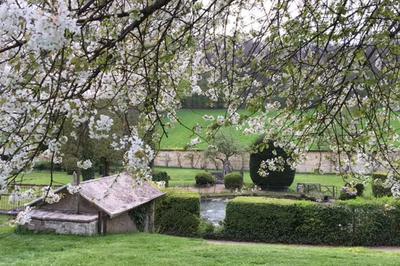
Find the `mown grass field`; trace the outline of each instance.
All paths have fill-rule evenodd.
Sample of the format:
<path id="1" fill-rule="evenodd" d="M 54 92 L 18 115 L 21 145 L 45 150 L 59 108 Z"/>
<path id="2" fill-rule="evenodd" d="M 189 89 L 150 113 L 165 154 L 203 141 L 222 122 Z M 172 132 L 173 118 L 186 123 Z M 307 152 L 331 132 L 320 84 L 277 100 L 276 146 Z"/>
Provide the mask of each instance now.
<path id="1" fill-rule="evenodd" d="M 13 229 L 5 225 L 6 221 L 0 215 L 0 248 L 1 254 L 0 265 L 149 265 L 256 265 L 400 265 L 400 253 L 393 251 L 384 251 L 358 247 L 318 247 L 275 244 L 255 244 L 211 243 L 205 240 L 144 233 L 88 237 L 55 235 L 51 234 L 15 234 Z"/>
<path id="2" fill-rule="evenodd" d="M 195 181 L 194 177 L 197 173 L 204 172 L 204 170 L 198 169 L 174 168 L 156 167 L 155 169 L 161 171 L 165 171 L 171 176 L 170 185 L 173 186 L 186 186 L 193 185 Z M 328 185 L 343 186 L 343 181 L 341 177 L 337 175 L 327 175 L 305 174 L 296 174 L 294 182 L 292 186 L 294 188 L 296 183 L 319 183 L 324 185 Z M 33 171 L 33 172 L 26 174 L 21 178 L 17 179 L 17 183 L 26 184 L 48 185 L 50 181 L 50 171 Z M 54 172 L 54 184 L 58 185 L 70 183 L 72 182 L 72 175 L 68 175 L 64 172 Z M 247 184 L 252 184 L 249 172 L 245 172 L 244 181 Z"/>
<path id="3" fill-rule="evenodd" d="M 214 122 L 206 121 L 203 118 L 204 115 L 213 115 L 215 118 L 219 115 L 225 116 L 226 109 L 181 109 L 176 113 L 180 120 L 185 126 L 177 124 L 172 128 L 167 129 L 168 133 L 168 138 L 164 137 L 159 145 L 162 150 L 182 150 L 190 141 L 194 137 L 191 131 L 186 128 L 192 129 L 194 126 L 199 125 L 205 128 Z M 235 129 L 235 127 L 222 127 L 221 131 L 232 135 L 232 137 L 244 145 L 250 145 L 256 140 L 257 136 L 255 135 L 245 135 L 240 131 Z M 198 149 L 203 150 L 207 148 L 208 144 L 203 142 L 195 147 Z M 329 144 L 323 145 L 320 147 L 311 147 L 311 150 L 328 149 Z M 393 120 L 392 123 L 394 128 L 400 129 L 400 122 Z M 239 111 L 243 115 L 246 111 Z M 399 147 L 400 143 L 398 143 Z"/>

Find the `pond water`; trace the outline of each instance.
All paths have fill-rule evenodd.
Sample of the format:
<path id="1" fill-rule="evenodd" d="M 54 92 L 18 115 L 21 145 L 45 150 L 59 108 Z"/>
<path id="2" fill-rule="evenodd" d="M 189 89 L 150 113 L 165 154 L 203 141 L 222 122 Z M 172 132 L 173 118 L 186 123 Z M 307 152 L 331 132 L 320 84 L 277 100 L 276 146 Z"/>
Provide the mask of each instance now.
<path id="1" fill-rule="evenodd" d="M 209 199 L 203 199 L 201 200 L 200 211 L 201 218 L 202 218 L 210 222 L 214 225 L 219 225 L 225 218 L 226 208 L 227 202 L 230 200 L 226 198 L 213 198 Z"/>

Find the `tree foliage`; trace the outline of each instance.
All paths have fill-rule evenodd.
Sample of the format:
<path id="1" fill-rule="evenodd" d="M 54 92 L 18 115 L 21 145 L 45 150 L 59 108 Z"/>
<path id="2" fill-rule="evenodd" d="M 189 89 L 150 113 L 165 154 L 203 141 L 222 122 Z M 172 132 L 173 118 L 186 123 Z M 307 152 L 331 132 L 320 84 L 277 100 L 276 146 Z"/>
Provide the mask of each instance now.
<path id="1" fill-rule="evenodd" d="M 222 163 L 223 169 L 223 173 L 224 175 L 228 174 L 234 170 L 230 161 L 230 160 L 234 155 L 239 155 L 245 151 L 245 149 L 241 143 L 236 139 L 233 138 L 231 134 L 219 132 L 214 138 L 209 146 L 205 152 L 205 157 L 214 160 L 218 160 Z"/>
<path id="2" fill-rule="evenodd" d="M 396 158 L 398 136 L 399 84 L 399 39 L 400 25 L 398 0 L 350 1 L 346 0 L 278 1 L 242 0 L 204 1 L 172 0 L 136 1 L 107 0 L 103 1 L 25 1 L 5 0 L 0 5 L 0 183 L 2 189 L 44 152 L 53 162 L 59 163 L 62 159 L 61 147 L 71 137 L 62 134 L 66 120 L 71 119 L 76 132 L 83 124 L 88 123 L 90 139 L 109 138 L 112 121 L 108 115 L 101 116 L 99 110 L 117 113 L 124 119 L 124 134 L 111 139 L 113 146 L 125 151 L 125 168 L 144 177 L 150 177 L 149 166 L 159 139 L 168 135 L 168 127 L 174 123 L 181 123 L 175 111 L 181 106 L 181 98 L 195 94 L 203 95 L 215 102 L 223 102 L 227 109 L 225 116 L 212 120 L 205 141 L 213 138 L 221 126 L 232 125 L 242 128 L 244 133 L 261 133 L 275 140 L 297 160 L 313 145 L 324 145 L 339 155 L 339 171 L 356 172 L 351 166 L 355 157 L 366 163 L 365 170 L 378 165 L 398 172 L 399 162 Z M 133 124 L 128 120 L 129 110 L 134 110 L 139 115 Z M 244 105 L 249 112 L 242 116 L 236 111 Z M 188 129 L 199 135 L 198 128 Z M 162 134 L 156 134 L 158 126 L 162 129 Z M 198 86 L 200 80 L 206 84 L 202 87 Z"/>

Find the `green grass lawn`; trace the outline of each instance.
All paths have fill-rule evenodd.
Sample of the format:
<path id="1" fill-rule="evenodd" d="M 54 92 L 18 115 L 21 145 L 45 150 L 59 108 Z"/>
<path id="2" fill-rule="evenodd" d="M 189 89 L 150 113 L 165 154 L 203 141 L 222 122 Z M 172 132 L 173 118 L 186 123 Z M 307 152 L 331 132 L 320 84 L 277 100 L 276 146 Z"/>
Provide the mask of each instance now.
<path id="1" fill-rule="evenodd" d="M 168 138 L 164 137 L 161 142 L 160 148 L 166 150 L 182 150 L 190 141 L 194 137 L 191 131 L 186 128 L 187 127 L 191 129 L 198 124 L 204 128 L 205 128 L 215 122 L 206 121 L 202 118 L 205 114 L 209 115 L 213 115 L 215 118 L 219 115 L 225 116 L 226 109 L 182 109 L 177 111 L 177 115 L 181 122 L 186 126 L 183 126 L 177 123 L 173 128 L 167 129 L 168 133 Z M 224 127 L 220 129 L 223 132 L 229 132 L 236 139 L 245 145 L 252 144 L 257 137 L 254 135 L 250 136 L 244 135 L 241 130 L 240 132 L 233 127 Z M 321 146 L 322 147 L 314 146 L 311 147 L 312 150 L 324 149 L 328 149 L 329 145 L 326 143 Z M 207 143 L 203 143 L 196 146 L 196 148 L 203 150 L 207 147 Z M 392 122 L 394 128 L 400 128 L 400 122 L 394 120 Z M 247 112 L 243 110 L 239 110 L 239 114 L 244 114 Z"/>
<path id="2" fill-rule="evenodd" d="M 197 169 L 175 168 L 156 167 L 157 170 L 166 171 L 171 177 L 170 186 L 191 186 L 195 184 L 195 175 L 205 170 Z M 333 185 L 340 189 L 344 184 L 344 182 L 340 176 L 332 174 L 321 175 L 315 174 L 296 174 L 295 179 L 290 189 L 295 192 L 297 183 L 318 183 L 324 185 Z M 45 185 L 50 183 L 50 173 L 47 171 L 34 171 L 28 174 L 27 174 L 21 179 L 17 180 L 17 182 L 21 180 L 23 184 L 34 184 Z M 72 182 L 72 176 L 68 175 L 64 172 L 54 172 L 54 177 L 55 185 L 66 184 Z M 246 185 L 252 185 L 253 183 L 250 177 L 249 172 L 245 172 L 244 181 Z M 365 196 L 369 197 L 371 194 L 371 189 L 369 185 L 364 192 Z M 3 200 L 9 201 L 4 197 L 0 199 L 0 204 Z"/>
<path id="3" fill-rule="evenodd" d="M 50 176 L 50 171 L 33 171 L 31 172 L 21 176 L 16 179 L 16 183 L 21 184 L 30 184 L 43 185 L 47 185 L 49 184 L 51 179 Z M 65 172 L 54 172 L 53 175 L 53 184 L 56 185 L 63 185 L 68 183 L 72 183 L 73 179 L 73 175 L 67 175 L 67 173 Z"/>
<path id="4" fill-rule="evenodd" d="M 8 227 L 8 224 L 10 217 L 5 215 L 0 215 L 0 230 L 6 227 Z"/>
<path id="5" fill-rule="evenodd" d="M 209 125 L 215 122 L 206 121 L 202 118 L 205 114 L 209 115 L 213 115 L 215 118 L 219 115 L 225 116 L 225 110 L 221 109 L 182 109 L 177 112 L 177 115 L 182 122 L 185 126 L 191 129 L 198 124 L 205 129 Z M 164 137 L 161 142 L 161 149 L 168 150 L 182 150 L 190 141 L 193 137 L 192 132 L 183 126 L 178 124 L 177 124 L 172 128 L 168 129 L 168 138 Z M 228 127 L 226 128 L 221 128 L 222 132 L 229 132 L 236 139 L 245 145 L 251 144 L 258 136 L 249 136 L 245 135 L 241 132 L 232 127 Z M 209 145 L 205 143 L 202 143 L 196 146 L 196 148 L 200 149 L 204 149 Z"/>
<path id="6" fill-rule="evenodd" d="M 51 180 L 49 171 L 32 171 L 32 172 L 20 176 L 15 180 L 17 185 L 18 184 L 44 185 L 49 185 Z M 68 175 L 64 172 L 53 172 L 53 186 L 58 186 L 63 185 L 68 183 L 72 183 L 72 176 Z M 10 209 L 14 209 L 22 206 L 30 201 L 30 200 L 23 202 L 18 203 L 20 204 L 9 204 L 9 199 L 8 195 L 4 196 L 0 196 L 0 209 L 6 210 Z"/>
<path id="7" fill-rule="evenodd" d="M 322 175 L 314 174 L 308 174 L 296 173 L 294 182 L 290 187 L 291 192 L 296 190 L 297 183 L 317 183 L 323 185 L 332 185 L 337 187 L 337 189 L 341 189 L 345 184 L 341 176 L 333 174 L 326 174 Z M 204 170 L 198 169 L 172 168 L 160 167 L 155 168 L 161 171 L 165 171 L 169 174 L 171 178 L 170 183 L 169 181 L 170 186 L 191 186 L 195 184 L 195 175 L 200 172 L 204 172 Z M 246 171 L 244 177 L 244 183 L 247 185 L 253 185 L 250 175 L 248 171 Z M 371 187 L 369 184 L 364 191 L 364 197 L 370 198 L 372 194 Z"/>
<path id="8" fill-rule="evenodd" d="M 193 185 L 195 181 L 194 177 L 197 173 L 204 172 L 204 170 L 198 169 L 176 168 L 156 167 L 156 169 L 161 171 L 165 171 L 171 176 L 170 185 L 173 186 L 186 186 Z M 333 185 L 340 187 L 344 185 L 344 183 L 341 177 L 337 175 L 331 174 L 322 175 L 314 174 L 296 174 L 294 182 L 290 188 L 295 188 L 297 183 L 319 183 L 323 185 Z M 50 180 L 50 171 L 34 171 L 30 173 L 18 178 L 16 183 L 28 184 L 32 184 L 45 185 L 49 184 Z M 72 181 L 72 175 L 68 175 L 64 172 L 54 172 L 54 184 L 57 185 L 71 183 Z M 244 181 L 247 184 L 252 184 L 249 172 L 245 172 Z"/>
<path id="9" fill-rule="evenodd" d="M 48 234 L 15 234 L 10 227 L 0 227 L 0 246 L 1 254 L 0 265 L 148 265 L 294 265 L 400 265 L 400 253 L 396 252 L 382 251 L 358 247 L 352 248 L 299 246 L 275 244 L 219 244 L 211 243 L 201 239 L 193 239 L 154 234 L 147 234 L 141 233 L 135 234 L 113 235 L 90 237 L 67 236 Z"/>
<path id="10" fill-rule="evenodd" d="M 170 186 L 184 186 L 193 185 L 195 181 L 195 176 L 197 173 L 204 172 L 204 170 L 198 169 L 174 168 L 158 167 L 155 169 L 162 171 L 166 171 L 171 177 Z M 291 188 L 295 189 L 297 183 L 319 183 L 323 185 L 334 185 L 340 187 L 344 185 L 344 183 L 341 177 L 337 175 L 332 175 L 302 174 L 296 174 L 295 179 L 291 187 Z M 244 176 L 244 180 L 245 184 L 253 184 L 248 171 L 246 171 Z M 212 169 L 208 171 L 213 171 Z"/>

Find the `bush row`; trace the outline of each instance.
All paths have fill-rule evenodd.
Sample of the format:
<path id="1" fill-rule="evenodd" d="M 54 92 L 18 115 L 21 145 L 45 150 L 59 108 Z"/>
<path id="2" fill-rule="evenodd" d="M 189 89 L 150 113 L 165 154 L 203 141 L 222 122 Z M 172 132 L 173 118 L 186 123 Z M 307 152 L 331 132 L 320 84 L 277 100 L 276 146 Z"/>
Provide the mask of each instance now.
<path id="1" fill-rule="evenodd" d="M 165 189 L 166 195 L 157 201 L 156 205 L 155 220 L 155 227 L 158 232 L 168 234 L 189 236 L 194 235 L 198 232 L 200 221 L 200 195 L 197 193 Z"/>
<path id="2" fill-rule="evenodd" d="M 195 178 L 196 184 L 197 186 L 214 185 L 216 181 L 216 178 L 210 173 L 206 172 L 203 172 L 196 174 Z"/>
<path id="3" fill-rule="evenodd" d="M 169 180 L 171 179 L 167 172 L 163 171 L 153 171 L 152 176 L 152 181 L 156 182 L 160 182 L 161 181 L 165 182 L 165 187 L 168 187 L 169 185 Z"/>
<path id="4" fill-rule="evenodd" d="M 243 176 L 239 173 L 231 173 L 224 176 L 224 182 L 225 188 L 230 189 L 241 189 L 243 185 Z"/>
<path id="5" fill-rule="evenodd" d="M 344 245 L 400 245 L 400 204 L 389 198 L 382 198 L 378 200 L 368 201 L 359 199 L 347 201 L 339 201 L 334 204 L 323 204 L 306 201 L 298 201 L 283 199 L 271 199 L 255 197 L 238 197 L 228 203 L 226 213 L 224 237 L 229 239 L 247 241 L 257 241 L 290 243 L 313 244 Z"/>
<path id="6" fill-rule="evenodd" d="M 372 183 L 371 183 L 373 195 L 376 197 L 392 196 L 390 195 L 392 195 L 390 187 L 385 187 L 384 184 L 387 178 L 387 174 L 383 173 L 374 173 L 372 176 Z"/>

